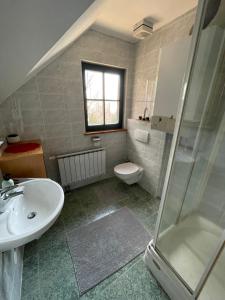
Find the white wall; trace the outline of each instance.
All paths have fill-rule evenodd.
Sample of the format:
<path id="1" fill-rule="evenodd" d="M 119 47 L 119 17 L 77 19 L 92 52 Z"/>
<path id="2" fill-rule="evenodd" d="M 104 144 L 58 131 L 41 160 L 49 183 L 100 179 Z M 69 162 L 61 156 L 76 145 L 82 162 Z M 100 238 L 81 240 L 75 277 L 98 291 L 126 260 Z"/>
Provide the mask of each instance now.
<path id="1" fill-rule="evenodd" d="M 161 196 L 160 183 L 161 168 L 163 160 L 163 157 L 166 140 L 166 133 L 155 130 L 152 130 L 149 122 L 141 122 L 137 120 L 128 119 L 128 135 L 127 140 L 128 158 L 133 162 L 143 167 L 144 169 L 144 173 L 142 178 L 139 183 L 140 185 L 154 196 Z M 149 132 L 149 139 L 147 143 L 143 143 L 135 139 L 135 129 L 140 129 Z"/>
<path id="2" fill-rule="evenodd" d="M 151 36 L 139 42 L 136 46 L 134 72 L 134 78 L 132 99 L 131 116 L 134 120 L 129 120 L 128 135 L 128 155 L 129 159 L 142 166 L 145 170 L 144 175 L 140 183 L 143 187 L 149 191 L 154 195 L 161 196 L 162 186 L 164 179 L 171 143 L 172 136 L 156 130 L 152 130 L 150 123 L 137 120 L 139 115 L 143 115 L 145 105 L 148 109 L 148 114 L 151 118 L 154 110 L 154 105 L 156 105 L 155 91 L 160 74 L 159 75 L 160 55 L 161 48 L 167 47 L 172 44 L 178 42 L 182 43 L 183 40 L 188 37 L 190 29 L 193 24 L 195 15 L 195 11 L 191 11 L 178 18 L 171 23 L 154 32 Z M 134 140 L 133 133 L 136 128 L 144 128 L 150 132 L 150 140 L 148 144 L 144 145 Z M 145 102 L 145 90 L 146 80 L 149 80 L 149 90 L 147 102 Z M 170 107 L 169 104 L 163 108 Z M 171 113 L 166 111 L 165 114 Z"/>
<path id="3" fill-rule="evenodd" d="M 24 0 L 16 1 L 2 0 L 0 4 L 0 39 L 1 43 L 0 56 L 0 102 L 7 97 L 26 81 L 28 74 L 35 65 L 46 53 L 62 36 L 95 0 L 68 0 L 64 1 L 58 0 Z"/>
<path id="4" fill-rule="evenodd" d="M 87 149 L 93 147 L 90 136 L 85 136 L 84 107 L 81 60 L 85 60 L 103 64 L 125 68 L 126 72 L 125 119 L 130 111 L 134 52 L 134 46 L 119 39 L 111 37 L 95 31 L 90 30 L 85 33 L 69 48 L 59 57 L 45 68 L 7 99 L 0 107 L 0 116 L 2 112 L 3 123 L 0 129 L 0 136 L 13 132 L 17 132 L 24 139 L 41 139 L 43 144 L 48 177 L 58 180 L 58 174 L 57 161 L 49 161 L 49 156 L 54 154 L 67 153 Z M 102 141 L 102 146 L 106 146 L 107 164 L 107 176 L 113 175 L 113 167 L 117 164 L 127 159 L 126 138 L 126 132 L 118 132 L 109 134 L 101 135 Z"/>
<path id="5" fill-rule="evenodd" d="M 182 85 L 186 67 L 190 45 L 191 39 L 190 35 L 169 44 L 161 48 L 160 55 L 160 61 L 156 91 L 155 103 L 154 104 L 153 115 L 157 116 L 176 117 L 178 106 L 180 100 Z"/>
<path id="6" fill-rule="evenodd" d="M 184 15 L 174 20 L 174 21 L 155 31 L 152 35 L 136 44 L 136 54 L 135 59 L 134 80 L 133 90 L 132 105 L 132 118 L 137 119 L 139 115 L 143 115 L 144 109 L 146 105 L 148 109 L 148 115 L 152 116 L 154 108 L 155 100 L 155 92 L 159 75 L 160 56 L 161 48 L 166 47 L 171 44 L 180 40 L 181 44 L 183 39 L 189 36 L 189 32 L 194 22 L 195 16 L 195 10 L 192 10 Z M 145 88 L 147 79 L 149 82 L 148 95 L 147 102 L 145 102 Z"/>
<path id="7" fill-rule="evenodd" d="M 88 31 L 82 36 L 61 56 L 40 72 L 24 86 L 14 93 L 0 108 L 4 122 L 0 121 L 0 136 L 16 130 L 24 139 L 39 138 L 43 141 L 48 174 L 52 179 L 58 179 L 57 163 L 48 161 L 49 155 L 74 151 L 92 147 L 90 137 L 83 135 L 84 129 L 84 117 L 81 70 L 81 59 L 126 68 L 127 73 L 125 117 L 136 119 L 143 111 L 145 103 L 143 99 L 145 91 L 145 85 L 146 79 L 156 84 L 158 73 L 160 48 L 187 36 L 194 20 L 195 11 L 191 11 L 157 31 L 149 38 L 134 45 L 92 30 Z M 161 184 L 165 175 L 160 173 L 161 165 L 167 165 L 163 160 L 169 158 L 163 154 L 169 152 L 170 143 L 165 138 L 165 134 L 155 131 L 151 131 L 150 126 L 139 121 L 129 121 L 128 142 L 126 132 L 102 135 L 103 144 L 107 149 L 107 170 L 109 175 L 113 173 L 113 168 L 116 164 L 129 158 L 131 160 L 142 165 L 147 170 L 140 184 L 154 194 L 161 190 Z M 133 133 L 134 129 L 143 126 L 147 126 L 153 138 L 145 150 L 133 140 Z M 148 103 L 153 110 L 154 98 L 150 98 Z M 165 168 L 161 171 L 165 173 Z"/>

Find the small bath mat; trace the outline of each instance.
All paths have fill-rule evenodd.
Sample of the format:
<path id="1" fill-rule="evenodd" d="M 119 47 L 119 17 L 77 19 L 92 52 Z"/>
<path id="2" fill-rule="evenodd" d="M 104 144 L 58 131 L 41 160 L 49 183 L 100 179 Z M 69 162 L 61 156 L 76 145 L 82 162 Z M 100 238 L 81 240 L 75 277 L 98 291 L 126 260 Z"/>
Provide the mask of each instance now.
<path id="1" fill-rule="evenodd" d="M 117 271 L 145 250 L 146 247 L 151 238 L 149 234 L 128 208 L 124 207 L 115 212 L 104 217 L 99 220 L 93 222 L 72 231 L 68 233 L 68 244 L 74 265 L 79 288 L 81 296 L 83 294 Z"/>

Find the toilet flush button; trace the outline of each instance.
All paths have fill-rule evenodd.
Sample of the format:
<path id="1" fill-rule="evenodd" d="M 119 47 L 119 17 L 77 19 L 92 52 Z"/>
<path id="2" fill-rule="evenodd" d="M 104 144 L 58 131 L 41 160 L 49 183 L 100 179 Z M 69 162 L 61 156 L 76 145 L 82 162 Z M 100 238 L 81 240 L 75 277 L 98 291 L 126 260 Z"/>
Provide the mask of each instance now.
<path id="1" fill-rule="evenodd" d="M 139 141 L 143 143 L 148 143 L 149 137 L 149 132 L 145 130 L 137 129 L 135 131 L 135 138 L 138 142 Z"/>

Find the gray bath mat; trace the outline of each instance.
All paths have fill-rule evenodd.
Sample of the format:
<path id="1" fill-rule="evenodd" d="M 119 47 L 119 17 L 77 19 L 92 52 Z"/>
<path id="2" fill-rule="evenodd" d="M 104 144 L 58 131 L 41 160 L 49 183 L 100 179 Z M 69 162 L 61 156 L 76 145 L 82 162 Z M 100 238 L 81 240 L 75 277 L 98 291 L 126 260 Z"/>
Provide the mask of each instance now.
<path id="1" fill-rule="evenodd" d="M 68 235 L 68 244 L 74 265 L 79 288 L 81 295 L 88 291 L 109 276 L 118 270 L 145 250 L 146 247 L 151 238 L 149 234 L 129 209 L 125 207 L 100 219 L 72 231 Z"/>

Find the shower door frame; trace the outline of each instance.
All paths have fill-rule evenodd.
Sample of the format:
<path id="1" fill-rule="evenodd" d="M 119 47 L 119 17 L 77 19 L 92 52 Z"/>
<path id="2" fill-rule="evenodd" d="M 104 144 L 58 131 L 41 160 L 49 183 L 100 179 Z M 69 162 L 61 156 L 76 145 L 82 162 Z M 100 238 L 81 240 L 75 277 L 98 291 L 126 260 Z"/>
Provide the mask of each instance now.
<path id="1" fill-rule="evenodd" d="M 182 119 L 186 105 L 188 94 L 190 87 L 190 83 L 197 54 L 201 32 L 204 21 L 207 4 L 209 0 L 199 0 L 192 36 L 191 44 L 189 54 L 185 75 L 183 82 L 182 94 L 180 96 L 180 103 L 178 109 L 175 126 L 173 138 L 164 183 L 160 205 L 153 239 L 150 244 L 158 256 L 175 275 L 177 278 L 184 286 L 190 294 L 190 299 L 197 299 L 204 287 L 221 253 L 225 247 L 225 229 L 221 236 L 216 248 L 208 262 L 201 276 L 195 289 L 193 290 L 185 281 L 166 259 L 158 248 L 156 244 L 159 233 L 160 227 L 161 222 L 167 196 L 168 187 L 170 182 L 176 150 L 178 145 Z M 187 182 L 187 186 L 191 176 L 192 172 L 190 172 L 189 177 Z M 187 187 L 184 189 L 186 192 Z M 192 167 L 194 167 L 194 162 Z M 181 203 L 182 208 L 183 203 Z"/>
<path id="2" fill-rule="evenodd" d="M 179 104 L 178 111 L 176 118 L 175 126 L 171 148 L 165 177 L 161 199 L 158 216 L 155 229 L 153 240 L 153 245 L 156 249 L 156 243 L 160 227 L 161 219 L 167 197 L 167 193 L 172 171 L 175 154 L 177 148 L 179 135 L 181 127 L 181 123 L 184 112 L 186 102 L 189 89 L 189 85 L 194 65 L 199 44 L 199 38 L 201 33 L 202 25 L 204 21 L 204 17 L 208 0 L 199 0 L 198 8 L 197 9 L 196 18 L 193 30 L 193 34 L 190 47 L 187 65 L 185 75 L 183 82 L 182 92 L 180 96 L 180 100 Z M 191 176 L 191 174 L 188 175 Z"/>

